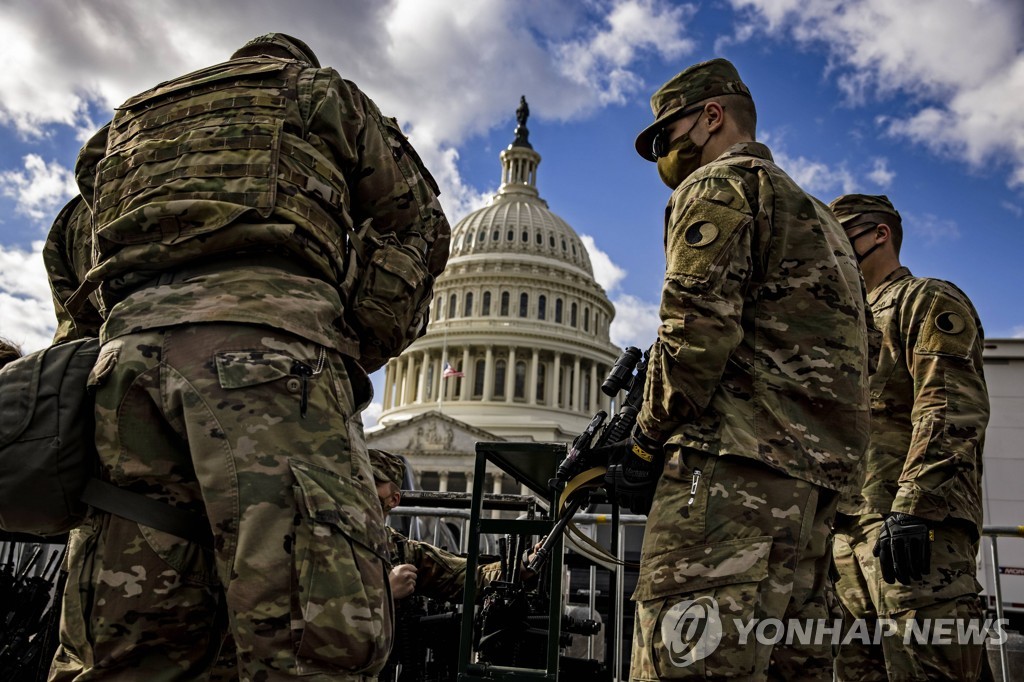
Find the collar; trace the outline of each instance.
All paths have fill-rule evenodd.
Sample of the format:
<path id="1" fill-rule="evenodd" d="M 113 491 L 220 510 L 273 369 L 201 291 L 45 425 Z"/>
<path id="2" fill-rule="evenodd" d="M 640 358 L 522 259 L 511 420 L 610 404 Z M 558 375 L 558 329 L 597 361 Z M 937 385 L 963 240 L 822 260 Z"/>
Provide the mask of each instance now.
<path id="1" fill-rule="evenodd" d="M 743 142 L 737 143 L 728 148 L 718 159 L 722 159 L 740 156 L 751 156 L 774 162 L 772 154 L 768 147 L 762 143 L 756 142 Z"/>
<path id="2" fill-rule="evenodd" d="M 892 286 L 896 282 L 913 276 L 908 267 L 900 266 L 885 276 L 881 282 L 868 296 L 868 302 L 870 306 L 878 301 L 884 292 Z"/>

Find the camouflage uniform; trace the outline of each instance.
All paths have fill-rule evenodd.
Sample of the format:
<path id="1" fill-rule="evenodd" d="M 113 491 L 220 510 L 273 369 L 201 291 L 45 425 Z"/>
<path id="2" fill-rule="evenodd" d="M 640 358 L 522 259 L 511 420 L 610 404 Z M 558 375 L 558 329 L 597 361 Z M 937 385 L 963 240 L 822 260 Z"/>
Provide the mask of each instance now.
<path id="1" fill-rule="evenodd" d="M 666 211 L 665 240 L 667 267 L 660 312 L 662 323 L 651 353 L 644 404 L 638 416 L 638 428 L 665 445 L 667 461 L 647 522 L 639 578 L 631 679 L 740 678 L 831 679 L 831 645 L 741 643 L 735 621 L 801 618 L 829 619 L 834 610 L 828 579 L 830 529 L 839 491 L 854 474 L 867 443 L 867 344 L 863 284 L 851 247 L 839 225 L 823 204 L 805 193 L 776 165 L 764 144 L 738 143 L 692 174 L 674 191 Z M 708 96 L 747 93 L 733 66 L 722 59 L 685 70 L 651 97 L 655 116 L 661 123 Z M 721 612 L 722 638 L 716 649 L 701 660 L 685 659 L 686 633 L 679 631 L 689 604 L 712 604 Z M 645 154 L 654 125 L 638 137 L 637 150 Z"/>
<path id="2" fill-rule="evenodd" d="M 442 601 L 461 601 L 466 578 L 467 559 L 451 553 L 428 543 L 408 539 L 398 531 L 387 526 L 389 555 L 393 565 L 410 564 L 417 567 L 415 595 Z M 478 593 L 486 586 L 500 577 L 500 562 L 479 566 L 477 570 L 477 587 Z"/>
<path id="3" fill-rule="evenodd" d="M 872 428 L 861 484 L 841 500 L 834 547 L 838 595 L 848 618 L 865 619 L 872 633 L 879 616 L 895 621 L 902 634 L 911 618 L 920 623 L 929 618 L 982 619 L 976 576 L 976 559 L 982 523 L 981 493 L 982 451 L 990 407 L 983 371 L 983 330 L 976 311 L 965 294 L 947 281 L 914 277 L 906 267 L 899 267 L 869 294 L 868 302 L 882 337 L 881 353 L 870 381 Z M 943 646 L 912 642 L 908 648 L 901 636 L 883 637 L 879 646 L 853 642 L 842 646 L 836 663 L 840 680 L 974 680 L 979 676 L 984 645 L 969 643 Z M 931 572 L 913 586 L 883 582 L 877 559 L 872 554 L 885 514 L 900 511 L 929 520 L 936 536 L 931 546 Z M 865 213 L 897 213 L 885 197 L 850 195 L 832 203 L 843 225 L 856 225 Z"/>
<path id="4" fill-rule="evenodd" d="M 372 239 L 406 253 L 379 266 L 378 279 L 390 265 L 393 289 L 415 307 L 447 260 L 449 228 L 436 198 L 436 188 L 401 132 L 355 85 L 319 64 L 302 42 L 277 34 L 253 42 L 269 56 L 283 46 L 298 58 L 248 55 L 170 81 L 125 102 L 110 123 L 82 149 L 77 170 L 79 185 L 94 217 L 91 280 L 98 281 L 102 349 L 92 380 L 97 389 L 97 440 L 104 476 L 116 485 L 209 518 L 210 548 L 112 515 L 94 514 L 72 540 L 59 651 L 51 672 L 52 679 L 195 680 L 208 675 L 227 632 L 237 645 L 240 679 L 268 681 L 302 676 L 317 680 L 371 680 L 385 661 L 391 640 L 393 610 L 387 580 L 387 551 L 382 512 L 374 490 L 359 413 L 371 397 L 365 369 L 380 360 L 365 352 L 369 338 L 349 316 L 354 286 L 365 284 L 363 255 Z M 402 279 L 417 261 L 427 273 L 411 284 Z"/>
<path id="5" fill-rule="evenodd" d="M 66 303 L 82 284 L 91 265 L 91 212 L 80 194 L 72 199 L 59 213 L 48 234 L 42 253 L 51 289 L 57 321 L 54 344 L 81 338 L 97 337 L 103 321 L 96 304 L 96 296 L 92 295 L 74 315 L 66 309 Z"/>

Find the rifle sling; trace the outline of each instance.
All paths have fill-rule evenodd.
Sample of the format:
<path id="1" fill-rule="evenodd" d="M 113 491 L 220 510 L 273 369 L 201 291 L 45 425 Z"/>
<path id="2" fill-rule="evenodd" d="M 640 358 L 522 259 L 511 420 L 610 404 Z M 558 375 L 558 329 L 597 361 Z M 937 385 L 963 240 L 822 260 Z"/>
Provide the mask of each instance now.
<path id="1" fill-rule="evenodd" d="M 170 505 L 147 496 L 121 488 L 96 478 L 91 478 L 87 484 L 81 499 L 87 504 L 101 510 L 198 544 L 206 548 L 213 548 L 211 532 L 206 517 Z"/>

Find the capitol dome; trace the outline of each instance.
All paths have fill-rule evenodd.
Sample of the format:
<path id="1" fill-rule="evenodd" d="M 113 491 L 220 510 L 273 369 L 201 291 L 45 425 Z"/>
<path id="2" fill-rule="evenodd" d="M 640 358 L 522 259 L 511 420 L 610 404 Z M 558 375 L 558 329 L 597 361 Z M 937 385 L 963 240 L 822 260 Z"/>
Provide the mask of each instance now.
<path id="1" fill-rule="evenodd" d="M 528 109 L 523 100 L 517 113 L 519 122 L 513 143 L 501 152 L 502 184 L 488 205 L 466 216 L 452 228 L 452 252 L 445 272 L 438 278 L 427 333 L 386 365 L 382 412 L 379 422 L 386 428 L 432 410 L 508 440 L 567 441 L 584 429 L 597 409 L 610 409 L 609 399 L 598 390 L 620 351 L 609 341 L 609 328 L 615 312 L 602 287 L 595 282 L 588 251 L 573 228 L 548 208 L 537 189 L 537 171 L 541 158 L 529 142 L 526 124 Z"/>

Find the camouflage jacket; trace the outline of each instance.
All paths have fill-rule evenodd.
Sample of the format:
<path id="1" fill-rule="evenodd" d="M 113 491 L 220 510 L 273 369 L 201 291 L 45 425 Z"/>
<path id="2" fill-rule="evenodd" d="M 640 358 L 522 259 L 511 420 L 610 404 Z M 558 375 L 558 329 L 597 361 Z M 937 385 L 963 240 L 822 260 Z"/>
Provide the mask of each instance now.
<path id="1" fill-rule="evenodd" d="M 651 353 L 644 403 L 637 420 L 642 431 L 656 439 L 716 455 L 730 455 L 753 458 L 789 475 L 837 491 L 848 485 L 864 454 L 868 441 L 867 338 L 864 282 L 847 238 L 827 207 L 804 192 L 773 162 L 769 149 L 756 142 L 731 146 L 720 158 L 698 170 L 674 191 L 665 214 L 666 273 L 660 309 L 661 325 Z"/>
<path id="2" fill-rule="evenodd" d="M 79 288 L 91 263 L 91 213 L 80 195 L 74 198 L 60 211 L 49 232 L 43 248 L 42 254 L 50 285 L 57 321 L 57 327 L 53 344 L 82 338 L 98 336 L 103 321 L 96 302 L 97 296 L 93 294 L 73 316 L 65 304 Z"/>
<path id="3" fill-rule="evenodd" d="M 989 402 L 983 370 L 983 330 L 976 311 L 966 295 L 948 281 L 913 277 L 908 268 L 900 267 L 868 295 L 875 322 L 882 335 L 882 346 L 876 370 L 871 377 L 871 438 L 863 472 L 861 496 L 852 495 L 841 501 L 840 511 L 849 514 L 903 512 L 940 522 L 949 515 L 973 523 L 979 532 L 982 524 L 981 484 L 984 435 L 989 416 Z"/>
<path id="4" fill-rule="evenodd" d="M 417 577 L 415 595 L 443 601 L 462 601 L 468 559 L 456 555 L 424 542 L 411 540 L 387 525 L 389 551 L 393 565 L 412 564 L 417 568 Z M 477 587 L 478 591 L 500 577 L 500 565 L 495 563 L 479 566 L 477 570 Z"/>
<path id="5" fill-rule="evenodd" d="M 112 121 L 84 146 L 75 169 L 78 184 L 95 217 L 94 267 L 88 278 L 102 282 L 101 299 L 107 319 L 102 331 L 103 341 L 136 330 L 184 323 L 237 322 L 280 328 L 358 358 L 361 339 L 346 316 L 346 303 L 360 268 L 353 267 L 354 259 L 367 257 L 351 246 L 357 230 L 368 223 L 379 237 L 407 249 L 428 274 L 427 289 L 447 261 L 450 229 L 437 199 L 438 189 L 394 119 L 385 118 L 367 96 L 331 68 L 316 69 L 292 60 L 255 57 L 231 60 L 158 85 L 120 105 Z"/>

